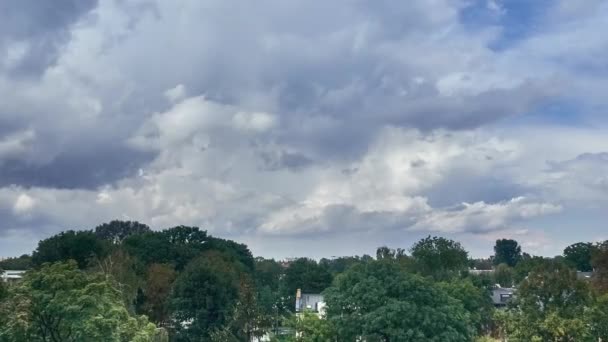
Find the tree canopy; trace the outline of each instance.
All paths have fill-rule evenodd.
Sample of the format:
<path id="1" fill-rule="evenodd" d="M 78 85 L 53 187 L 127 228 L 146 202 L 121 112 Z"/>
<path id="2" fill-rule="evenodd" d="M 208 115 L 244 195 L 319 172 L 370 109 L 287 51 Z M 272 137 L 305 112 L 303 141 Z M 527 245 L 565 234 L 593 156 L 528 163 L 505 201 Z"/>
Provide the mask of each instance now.
<path id="1" fill-rule="evenodd" d="M 421 274 L 434 276 L 438 278 L 444 278 L 456 272 L 466 270 L 468 266 L 468 252 L 464 249 L 460 243 L 452 240 L 441 237 L 433 237 L 429 236 L 414 244 L 410 250 L 415 262 L 415 266 Z"/>
<path id="2" fill-rule="evenodd" d="M 105 241 L 98 239 L 92 231 L 77 231 L 69 230 L 40 241 L 37 248 L 33 253 L 32 258 L 33 265 L 39 266 L 44 263 L 48 263 L 71 260 L 75 260 L 80 269 L 85 269 L 92 258 L 104 258 L 109 251 L 109 247 Z"/>
<path id="3" fill-rule="evenodd" d="M 522 252 L 520 247 L 517 241 L 510 239 L 498 239 L 494 247 L 494 251 L 495 253 L 493 261 L 495 265 L 500 265 L 498 264 L 504 263 L 509 266 L 513 267 L 521 260 L 522 256 Z"/>
<path id="4" fill-rule="evenodd" d="M 328 317 L 336 329 L 339 341 L 354 341 L 360 339 L 371 341 L 471 341 L 474 329 L 470 315 L 460 301 L 448 295 L 446 291 L 420 276 L 406 272 L 395 263 L 377 262 L 355 265 L 337 277 L 333 285 L 326 291 L 327 313 Z"/>
<path id="5" fill-rule="evenodd" d="M 132 235 L 145 233 L 152 231 L 147 225 L 134 221 L 124 221 L 114 220 L 108 223 L 104 223 L 96 227 L 94 231 L 95 234 L 98 238 L 106 240 L 114 244 L 118 244 L 122 242 L 127 237 Z"/>
<path id="6" fill-rule="evenodd" d="M 0 304 L 0 317 L 4 321 L 0 326 L 0 341 L 63 341 L 150 341 L 155 333 L 155 326 L 147 321 L 146 317 L 136 317 L 129 314 L 123 303 L 118 290 L 102 277 L 79 270 L 75 261 L 64 263 L 45 264 L 39 270 L 27 273 L 24 279 L 15 287 L 10 289 L 9 298 Z"/>
<path id="7" fill-rule="evenodd" d="M 571 245 L 565 248 L 563 254 L 565 259 L 568 264 L 576 269 L 576 270 L 586 272 L 592 271 L 592 267 L 591 263 L 594 252 L 597 248 L 591 243 L 586 243 L 580 242 Z"/>

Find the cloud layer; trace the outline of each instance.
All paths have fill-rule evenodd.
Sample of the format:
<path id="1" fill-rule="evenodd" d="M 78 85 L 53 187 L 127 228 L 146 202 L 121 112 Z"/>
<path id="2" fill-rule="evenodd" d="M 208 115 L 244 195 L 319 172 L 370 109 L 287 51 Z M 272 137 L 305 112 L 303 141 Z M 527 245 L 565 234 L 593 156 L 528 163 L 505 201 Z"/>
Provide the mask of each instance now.
<path id="1" fill-rule="evenodd" d="M 0 247 L 7 248 L 21 236 L 41 237 L 69 228 L 87 228 L 114 218 L 141 220 L 156 228 L 180 224 L 200 225 L 215 234 L 253 242 L 260 254 L 273 255 L 273 238 L 301 253 L 317 256 L 333 253 L 324 247 L 311 251 L 297 249 L 303 239 L 338 241 L 348 236 L 376 235 L 372 243 L 389 242 L 399 233 L 405 243 L 421 234 L 451 234 L 458 238 L 518 234 L 534 248 L 532 240 L 549 235 L 546 220 L 600 207 L 608 198 L 606 170 L 605 79 L 608 42 L 599 32 L 608 18 L 608 5 L 598 0 L 579 7 L 562 0 L 540 8 L 500 1 L 419 0 L 401 4 L 389 1 L 363 2 L 276 1 L 264 0 L 251 5 L 231 0 L 175 1 L 130 0 L 64 1 L 50 9 L 33 1 L 7 1 L 0 8 L 0 144 Z M 371 250 L 376 245 L 353 244 L 353 253 Z M 31 247 L 25 241 L 9 251 L 14 254 Z M 576 238 L 564 233 L 559 244 Z M 559 246 L 542 252 L 557 253 Z"/>

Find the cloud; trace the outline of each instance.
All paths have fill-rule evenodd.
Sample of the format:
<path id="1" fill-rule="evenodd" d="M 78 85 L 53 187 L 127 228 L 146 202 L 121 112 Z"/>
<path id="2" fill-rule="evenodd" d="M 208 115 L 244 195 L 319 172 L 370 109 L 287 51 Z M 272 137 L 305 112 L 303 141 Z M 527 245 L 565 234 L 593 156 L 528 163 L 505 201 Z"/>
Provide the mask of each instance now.
<path id="1" fill-rule="evenodd" d="M 482 202 L 470 203 L 464 203 L 459 207 L 448 210 L 440 210 L 432 212 L 425 216 L 414 225 L 414 229 L 444 232 L 486 232 L 500 230 L 509 228 L 516 222 L 531 218 L 560 212 L 562 209 L 559 205 L 555 205 L 550 203 L 542 203 L 532 202 L 522 197 L 503 202 L 490 204 Z"/>
<path id="2" fill-rule="evenodd" d="M 56 62 L 60 54 L 60 48 L 70 40 L 70 29 L 76 23 L 87 13 L 97 6 L 97 0 L 64 0 L 51 3 L 43 3 L 33 0 L 7 0 L 0 3 L 0 51 L 5 58 L 0 60 L 0 70 L 5 69 L 9 74 L 38 76 L 49 66 Z"/>
<path id="3" fill-rule="evenodd" d="M 582 7 L 563 0 L 531 12 L 505 1 L 414 0 L 407 3 L 297 0 L 286 3 L 264 0 L 252 4 L 233 1 L 64 1 L 50 7 L 33 1 L 10 1 L 0 4 L 0 156 L 0 234 L 13 236 L 18 232 L 37 232 L 41 235 L 68 228 L 89 227 L 114 218 L 138 219 L 160 229 L 173 224 L 195 224 L 235 238 L 254 236 L 260 241 L 269 236 L 300 237 L 312 233 L 338 239 L 349 233 L 375 232 L 385 237 L 400 231 L 411 237 L 424 231 L 482 235 L 517 229 L 539 230 L 527 222 L 606 200 L 601 173 L 604 169 L 605 135 L 605 42 L 601 32 L 608 8 L 601 0 Z M 576 127 L 562 125 L 568 118 Z"/>

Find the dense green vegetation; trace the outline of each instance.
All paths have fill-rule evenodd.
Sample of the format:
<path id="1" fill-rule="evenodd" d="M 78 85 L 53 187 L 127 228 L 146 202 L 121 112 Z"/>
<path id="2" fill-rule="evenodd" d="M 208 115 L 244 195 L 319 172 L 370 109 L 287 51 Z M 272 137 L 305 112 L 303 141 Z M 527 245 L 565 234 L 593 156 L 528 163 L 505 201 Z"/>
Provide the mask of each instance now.
<path id="1" fill-rule="evenodd" d="M 577 243 L 566 248 L 562 257 L 546 258 L 523 253 L 517 241 L 504 239 L 496 241 L 494 257 L 472 260 L 459 242 L 440 237 L 426 237 L 407 249 L 379 247 L 374 258 L 368 255 L 316 260 L 304 258 L 279 262 L 272 259 L 254 258 L 246 245 L 214 237 L 195 227 L 180 226 L 155 232 L 142 223 L 114 221 L 86 231 L 66 231 L 41 241 L 31 256 L 25 255 L 0 261 L 0 270 L 28 269 L 22 281 L 10 284 L 0 283 L 0 342 L 19 341 L 247 341 L 267 334 L 275 341 L 330 341 L 489 341 L 506 338 L 510 341 L 595 341 L 608 338 L 608 244 Z M 293 314 L 297 288 L 306 293 L 324 293 L 327 307 L 324 318 L 309 312 L 297 317 Z M 516 287 L 516 296 L 505 309 L 495 309 L 490 296 L 495 284 Z M 595 271 L 590 279 L 578 279 L 576 271 Z M 494 272 L 472 273 L 468 269 L 489 270 Z"/>

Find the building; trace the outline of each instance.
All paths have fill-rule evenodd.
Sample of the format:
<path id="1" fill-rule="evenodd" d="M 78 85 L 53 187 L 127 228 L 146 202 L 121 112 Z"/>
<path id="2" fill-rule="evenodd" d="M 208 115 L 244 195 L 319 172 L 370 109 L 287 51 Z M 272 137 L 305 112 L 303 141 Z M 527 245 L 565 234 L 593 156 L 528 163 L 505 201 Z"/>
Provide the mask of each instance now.
<path id="1" fill-rule="evenodd" d="M 0 279 L 5 282 L 15 282 L 20 280 L 23 276 L 26 271 L 22 270 L 6 270 L 0 274 Z"/>
<path id="2" fill-rule="evenodd" d="M 492 291 L 492 296 L 491 296 L 494 306 L 498 308 L 503 307 L 505 307 L 508 303 L 514 296 L 515 290 L 514 288 L 506 288 L 498 286 L 496 286 Z"/>
<path id="3" fill-rule="evenodd" d="M 302 293 L 299 288 L 296 292 L 296 296 L 295 309 L 296 313 L 300 313 L 306 311 L 311 311 L 316 313 L 320 316 L 324 315 L 325 311 L 325 304 L 323 294 Z"/>

